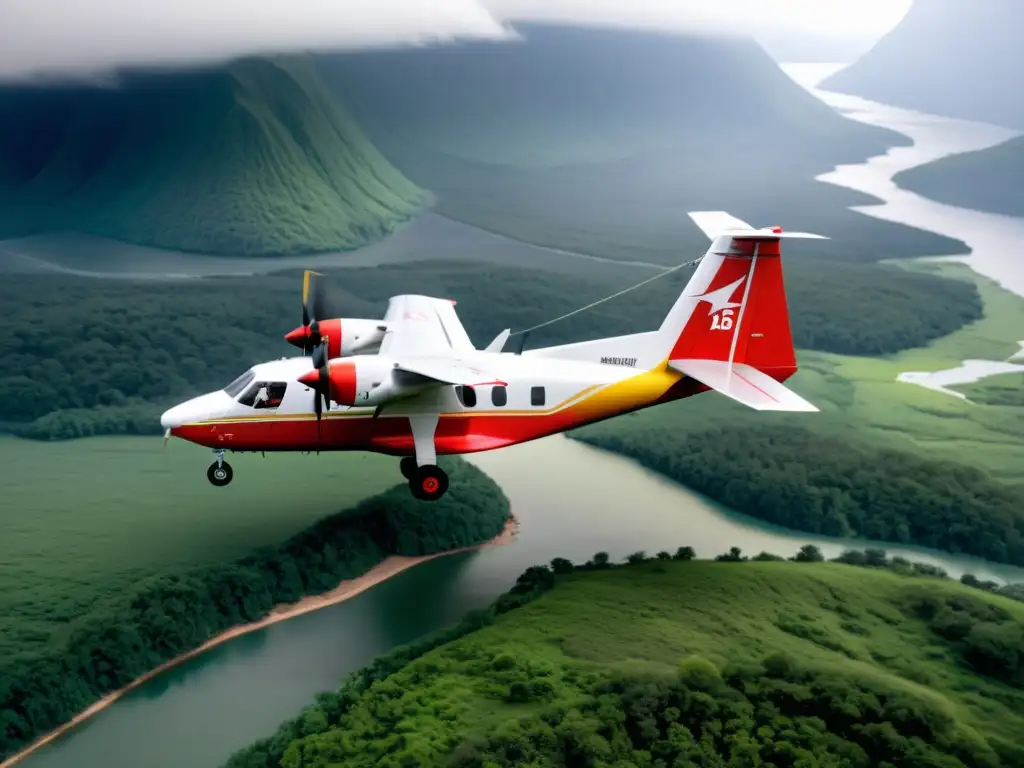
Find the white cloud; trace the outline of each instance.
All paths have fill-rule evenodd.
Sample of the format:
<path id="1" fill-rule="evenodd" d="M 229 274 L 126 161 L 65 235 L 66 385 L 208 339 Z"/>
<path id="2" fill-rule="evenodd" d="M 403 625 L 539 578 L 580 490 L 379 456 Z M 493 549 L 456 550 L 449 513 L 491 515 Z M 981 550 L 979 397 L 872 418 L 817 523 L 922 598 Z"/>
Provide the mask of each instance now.
<path id="1" fill-rule="evenodd" d="M 722 30 L 755 35 L 763 31 L 775 33 L 789 31 L 833 37 L 879 37 L 893 27 L 907 12 L 913 0 L 483 0 L 484 4 L 498 16 L 509 19 L 587 22 L 668 29 L 701 29 Z"/>
<path id="2" fill-rule="evenodd" d="M 107 69 L 115 65 L 158 65 L 216 61 L 256 53 L 281 53 L 314 50 L 342 50 L 390 44 L 419 44 L 464 37 L 505 38 L 510 34 L 478 0 L 0 0 L 0 77 L 19 77 L 41 73 L 84 73 Z"/>
<path id="3" fill-rule="evenodd" d="M 880 37 L 903 17 L 912 0 L 0 0 L 0 77 L 21 77 L 43 73 L 92 75 L 119 65 L 176 65 L 223 60 L 249 54 L 355 49 L 388 44 L 421 44 L 468 37 L 503 39 L 514 37 L 502 23 L 520 19 L 596 23 L 671 29 L 716 29 L 748 34 L 792 32 L 829 37 Z"/>

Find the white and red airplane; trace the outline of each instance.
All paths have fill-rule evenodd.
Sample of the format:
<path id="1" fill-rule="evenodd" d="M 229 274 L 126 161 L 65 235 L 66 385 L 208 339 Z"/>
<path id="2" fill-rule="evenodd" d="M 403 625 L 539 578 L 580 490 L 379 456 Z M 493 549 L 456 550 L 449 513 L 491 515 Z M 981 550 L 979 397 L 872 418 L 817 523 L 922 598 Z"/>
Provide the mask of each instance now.
<path id="1" fill-rule="evenodd" d="M 492 450 L 562 432 L 608 418 L 713 390 L 757 410 L 816 411 L 815 407 L 781 384 L 797 371 L 782 270 L 780 242 L 785 238 L 824 238 L 774 227 L 757 230 L 723 212 L 697 212 L 689 215 L 713 242 L 658 330 L 513 353 L 501 352 L 508 330 L 482 351 L 473 346 L 450 300 L 414 295 L 393 296 L 382 321 L 367 320 L 383 329 L 372 343 L 377 353 L 342 356 L 341 339 L 325 331 L 331 324 L 321 322 L 312 356 L 289 358 L 258 364 L 223 389 L 190 400 L 166 411 L 160 420 L 167 433 L 213 449 L 217 457 L 207 474 L 214 486 L 228 485 L 234 473 L 224 459 L 224 451 L 370 451 L 403 457 L 400 467 L 416 499 L 437 500 L 447 491 L 448 477 L 436 464 L 436 456 Z M 311 334 L 308 322 L 288 335 L 300 347 Z M 363 331 L 375 337 L 377 326 Z"/>

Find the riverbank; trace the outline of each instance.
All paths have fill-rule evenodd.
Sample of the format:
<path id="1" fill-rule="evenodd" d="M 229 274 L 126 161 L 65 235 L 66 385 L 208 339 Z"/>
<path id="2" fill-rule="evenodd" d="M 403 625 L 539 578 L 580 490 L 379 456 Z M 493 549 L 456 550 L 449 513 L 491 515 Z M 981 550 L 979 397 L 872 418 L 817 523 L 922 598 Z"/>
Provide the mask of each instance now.
<path id="1" fill-rule="evenodd" d="M 508 544 L 515 540 L 519 532 L 519 522 L 513 514 L 498 535 L 484 543 L 416 557 L 391 555 L 361 576 L 343 581 L 332 590 L 303 598 L 294 603 L 275 606 L 265 618 L 234 627 L 216 635 L 195 649 L 180 655 L 137 678 L 127 685 L 103 697 L 66 723 L 50 732 L 29 746 L 0 763 L 0 768 L 11 768 L 40 749 L 109 707 L 125 695 L 161 674 L 226 642 L 286 620 L 344 602 L 414 567 L 439 558 Z"/>

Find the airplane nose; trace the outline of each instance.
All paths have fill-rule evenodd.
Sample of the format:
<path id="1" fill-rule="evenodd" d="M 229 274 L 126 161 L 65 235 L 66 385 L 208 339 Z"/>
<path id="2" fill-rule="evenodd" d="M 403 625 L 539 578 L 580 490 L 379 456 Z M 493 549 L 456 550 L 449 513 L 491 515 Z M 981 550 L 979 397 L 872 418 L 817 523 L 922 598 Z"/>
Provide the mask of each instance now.
<path id="1" fill-rule="evenodd" d="M 160 420 L 161 427 L 166 430 L 181 426 L 183 422 L 182 415 L 182 410 L 181 406 L 176 406 L 169 409 L 162 414 Z"/>
<path id="2" fill-rule="evenodd" d="M 172 429 L 203 420 L 221 416 L 229 412 L 234 401 L 223 390 L 198 397 L 175 406 L 164 412 L 161 417 L 160 422 L 163 429 Z"/>

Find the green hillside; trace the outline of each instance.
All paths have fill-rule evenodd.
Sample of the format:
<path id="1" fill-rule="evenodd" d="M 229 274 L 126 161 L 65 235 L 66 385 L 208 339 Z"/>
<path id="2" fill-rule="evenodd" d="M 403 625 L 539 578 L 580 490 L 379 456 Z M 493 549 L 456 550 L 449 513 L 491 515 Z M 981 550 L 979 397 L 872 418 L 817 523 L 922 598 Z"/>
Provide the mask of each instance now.
<path id="1" fill-rule="evenodd" d="M 1024 216 L 1024 137 L 1019 137 L 988 149 L 952 155 L 934 162 L 912 168 L 896 175 L 893 180 L 900 187 L 945 204 L 1011 216 Z"/>
<path id="2" fill-rule="evenodd" d="M 316 63 L 325 80 L 396 166 L 412 180 L 436 194 L 439 214 L 523 241 L 615 258 L 677 264 L 681 255 L 707 246 L 685 215 L 688 210 L 726 210 L 756 225 L 773 224 L 821 232 L 834 239 L 815 245 L 815 253 L 851 260 L 965 252 L 960 242 L 857 214 L 847 207 L 875 203 L 874 198 L 813 181 L 814 176 L 910 142 L 898 133 L 845 119 L 788 78 L 762 48 L 748 38 L 517 23 L 521 43 L 482 43 L 319 57 Z"/>
<path id="3" fill-rule="evenodd" d="M 352 249 L 385 236 L 420 210 L 427 196 L 386 161 L 303 61 L 252 59 L 210 71 L 124 75 L 118 87 L 7 88 L 0 91 L 0 198 L 0 238 L 45 231 L 74 230 L 140 244 L 189 251 L 237 255 L 259 255 Z"/>
<path id="4" fill-rule="evenodd" d="M 656 561 L 609 568 L 596 557 L 597 569 L 575 574 L 567 561 L 552 561 L 558 575 L 543 567 L 525 572 L 514 589 L 490 609 L 468 616 L 460 626 L 393 652 L 347 679 L 337 693 L 325 694 L 277 734 L 232 757 L 230 768 L 347 766 L 668 765 L 729 766 L 783 765 L 944 767 L 1021 766 L 1024 757 L 1024 606 L 945 580 L 878 569 L 831 563 Z"/>

